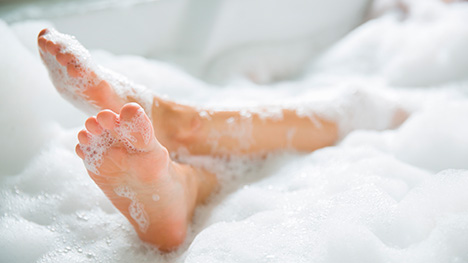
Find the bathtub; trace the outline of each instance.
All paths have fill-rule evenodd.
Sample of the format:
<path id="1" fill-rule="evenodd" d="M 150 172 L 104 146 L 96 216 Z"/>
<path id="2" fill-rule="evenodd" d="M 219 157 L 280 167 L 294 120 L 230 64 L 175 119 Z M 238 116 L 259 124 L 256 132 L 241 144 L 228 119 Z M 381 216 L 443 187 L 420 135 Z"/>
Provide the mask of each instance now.
<path id="1" fill-rule="evenodd" d="M 364 22 L 368 1 L 201 1 L 156 1 L 76 1 L 10 5 L 2 4 L 0 28 L 0 142 L 0 257 L 2 262 L 467 262 L 468 227 L 468 78 L 468 54 L 467 3 L 445 4 L 439 1 L 405 1 L 407 13 L 389 6 L 380 16 Z M 360 115 L 348 115 L 357 122 L 337 144 L 311 153 L 284 152 L 271 154 L 261 160 L 241 157 L 228 160 L 188 155 L 185 161 L 205 165 L 217 173 L 222 188 L 207 203 L 197 209 L 185 243 L 176 251 L 166 255 L 140 240 L 130 224 L 112 205 L 87 174 L 82 162 L 74 153 L 77 134 L 88 116 L 75 108 L 56 92 L 38 55 L 35 38 L 42 28 L 51 26 L 75 36 L 90 50 L 93 57 L 100 64 L 146 86 L 159 95 L 182 103 L 219 108 L 231 108 L 302 103 L 307 107 L 320 106 L 327 110 L 343 109 L 336 99 L 349 94 L 367 94 L 401 105 L 411 116 L 396 129 L 380 129 L 366 119 L 371 118 L 378 122 L 387 106 L 377 103 L 368 111 L 358 103 L 345 108 Z"/>

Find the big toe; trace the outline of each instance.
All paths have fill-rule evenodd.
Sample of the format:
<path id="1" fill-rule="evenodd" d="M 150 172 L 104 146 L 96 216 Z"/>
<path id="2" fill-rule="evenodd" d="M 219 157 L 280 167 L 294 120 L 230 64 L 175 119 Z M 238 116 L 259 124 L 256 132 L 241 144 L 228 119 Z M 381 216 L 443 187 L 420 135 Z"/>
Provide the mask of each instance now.
<path id="1" fill-rule="evenodd" d="M 135 118 L 134 117 L 142 113 L 140 112 L 144 110 L 142 108 L 139 104 L 135 103 L 128 103 L 123 106 L 120 112 L 120 116 L 121 120 L 126 121 L 130 121 Z"/>
<path id="2" fill-rule="evenodd" d="M 40 48 L 44 51 L 46 51 L 47 38 L 46 40 L 45 36 L 49 33 L 49 31 L 46 27 L 46 29 L 41 30 L 39 34 L 38 35 L 38 44 Z"/>
<path id="3" fill-rule="evenodd" d="M 149 118 L 145 113 L 142 107 L 136 103 L 128 103 L 121 109 L 120 114 L 120 127 L 119 131 L 122 137 L 129 139 L 134 146 L 138 148 L 144 148 L 148 146 L 154 136 L 153 129 L 151 122 Z"/>
<path id="4" fill-rule="evenodd" d="M 38 36 L 38 45 L 43 52 L 47 52 L 55 56 L 56 55 L 60 52 L 61 48 L 62 47 L 58 44 L 50 40 L 50 36 L 52 33 L 52 31 L 46 28 L 41 31 Z"/>

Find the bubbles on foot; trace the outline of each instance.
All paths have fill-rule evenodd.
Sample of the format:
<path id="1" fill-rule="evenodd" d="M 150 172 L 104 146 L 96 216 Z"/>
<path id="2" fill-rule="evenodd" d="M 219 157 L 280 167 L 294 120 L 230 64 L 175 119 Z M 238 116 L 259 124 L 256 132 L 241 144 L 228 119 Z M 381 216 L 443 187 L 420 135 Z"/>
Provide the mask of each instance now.
<path id="1" fill-rule="evenodd" d="M 150 122 L 146 119 L 144 110 L 140 107 L 137 112 L 130 121 L 122 121 L 118 122 L 117 127 L 113 129 L 114 134 L 109 130 L 104 130 L 101 134 L 97 135 L 90 133 L 87 134 L 89 140 L 89 144 L 80 144 L 80 148 L 84 154 L 84 160 L 85 166 L 88 170 L 97 175 L 100 175 L 99 167 L 102 165 L 104 156 L 110 148 L 121 143 L 129 154 L 144 151 L 134 146 L 138 139 L 133 135 L 137 134 L 141 135 L 144 145 L 148 145 L 153 135 L 153 130 Z"/>
<path id="2" fill-rule="evenodd" d="M 124 143 L 128 150 L 136 151 L 137 149 L 131 144 L 137 142 L 137 139 L 131 134 L 135 133 L 139 133 L 142 137 L 145 145 L 148 145 L 153 134 L 153 130 L 151 124 L 145 117 L 145 113 L 143 109 L 139 108 L 137 112 L 130 121 L 121 122 L 119 126 L 115 130 L 118 135 L 122 138 L 122 142 Z"/>
<path id="3" fill-rule="evenodd" d="M 139 201 L 135 192 L 131 190 L 128 186 L 120 186 L 115 188 L 114 187 L 114 191 L 118 196 L 130 199 L 131 203 L 129 206 L 129 211 L 130 215 L 135 221 L 138 225 L 141 232 L 145 233 L 147 230 L 149 226 L 149 218 L 145 210 L 144 209 L 144 205 Z"/>
<path id="4" fill-rule="evenodd" d="M 90 143 L 88 145 L 80 144 L 80 147 L 83 152 L 85 157 L 84 162 L 86 169 L 97 175 L 101 175 L 98 168 L 102 165 L 104 155 L 113 144 L 115 143 L 116 139 L 111 135 L 109 131 L 103 131 L 100 135 L 88 134 L 89 141 Z"/>

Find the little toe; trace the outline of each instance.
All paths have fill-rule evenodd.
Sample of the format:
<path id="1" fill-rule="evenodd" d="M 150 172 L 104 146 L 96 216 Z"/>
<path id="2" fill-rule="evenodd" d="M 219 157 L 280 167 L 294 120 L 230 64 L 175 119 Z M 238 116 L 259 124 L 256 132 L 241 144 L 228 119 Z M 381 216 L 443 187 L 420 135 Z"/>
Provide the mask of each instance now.
<path id="1" fill-rule="evenodd" d="M 78 139 L 80 144 L 84 144 L 85 145 L 89 144 L 90 140 L 89 142 L 89 133 L 85 130 L 81 130 L 78 134 Z"/>
<path id="2" fill-rule="evenodd" d="M 96 118 L 101 127 L 110 130 L 114 128 L 118 118 L 117 114 L 110 110 L 103 110 L 97 114 Z"/>
<path id="3" fill-rule="evenodd" d="M 86 129 L 93 134 L 97 135 L 101 134 L 103 130 L 99 123 L 97 121 L 96 117 L 91 117 L 86 120 L 85 125 Z"/>
<path id="4" fill-rule="evenodd" d="M 78 156 L 82 159 L 86 158 L 85 157 L 84 152 L 82 150 L 80 145 L 78 143 L 75 148 L 75 151 Z"/>
<path id="5" fill-rule="evenodd" d="M 39 37 L 38 40 L 38 44 L 41 50 L 45 52 L 46 51 L 48 50 L 46 48 L 47 44 L 47 40 L 43 37 Z"/>

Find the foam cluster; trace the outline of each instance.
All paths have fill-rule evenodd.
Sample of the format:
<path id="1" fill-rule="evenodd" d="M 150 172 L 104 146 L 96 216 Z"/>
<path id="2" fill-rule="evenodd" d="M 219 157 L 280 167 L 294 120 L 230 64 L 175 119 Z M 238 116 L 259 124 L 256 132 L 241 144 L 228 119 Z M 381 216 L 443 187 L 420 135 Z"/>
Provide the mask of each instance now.
<path id="1" fill-rule="evenodd" d="M 151 125 L 147 119 L 145 115 L 146 115 L 145 111 L 141 108 L 139 108 L 138 112 L 134 115 L 130 121 L 121 121 L 118 127 L 115 128 L 116 133 L 125 141 L 128 148 L 132 150 L 136 150 L 131 143 L 135 143 L 137 140 L 132 134 L 137 133 L 142 136 L 145 145 L 149 144 L 151 137 L 153 134 L 153 130 Z"/>
<path id="2" fill-rule="evenodd" d="M 361 88 L 348 87 L 337 95 L 333 97 L 333 100 L 325 101 L 326 105 L 322 101 L 321 105 L 311 105 L 300 110 L 300 112 L 313 118 L 317 116 L 333 121 L 338 124 L 340 138 L 343 138 L 352 131 L 357 130 L 364 129 L 383 130 L 393 128 L 401 124 L 396 122 L 398 114 L 409 115 L 404 106 L 397 102 L 393 94 L 386 94 L 384 96 L 366 88 Z"/>
<path id="3" fill-rule="evenodd" d="M 134 219 L 138 226 L 140 231 L 144 233 L 146 232 L 149 226 L 149 218 L 145 210 L 144 211 L 144 206 L 142 203 L 138 201 L 136 193 L 133 191 L 127 186 L 120 186 L 116 188 L 115 187 L 114 191 L 118 196 L 123 197 L 128 199 L 132 202 L 129 206 L 129 210 L 130 216 Z"/>
<path id="4" fill-rule="evenodd" d="M 110 147 L 112 147 L 116 141 L 109 131 L 105 130 L 99 135 L 89 134 L 89 144 L 87 145 L 80 144 L 80 148 L 83 152 L 85 157 L 84 162 L 86 169 L 97 175 L 100 175 L 99 167 L 103 164 L 103 157 Z"/>
<path id="5" fill-rule="evenodd" d="M 61 46 L 60 53 L 67 54 L 73 54 L 74 58 L 71 62 L 75 67 L 79 68 L 79 72 L 80 76 L 76 77 L 70 76 L 67 71 L 67 65 L 63 66 L 58 62 L 56 57 L 49 53 L 39 49 L 44 61 L 47 65 L 50 77 L 59 93 L 66 99 L 80 109 L 91 114 L 95 114 L 100 108 L 87 98 L 89 97 L 83 93 L 90 87 L 95 87 L 104 80 L 108 82 L 118 97 L 123 98 L 130 96 L 138 99 L 144 108 L 150 113 L 151 100 L 152 96 L 150 91 L 143 86 L 133 83 L 123 76 L 110 71 L 97 65 L 91 58 L 89 51 L 78 42 L 75 37 L 57 32 L 55 29 L 48 29 L 48 32 L 42 37 Z"/>
<path id="6" fill-rule="evenodd" d="M 79 108 L 91 113 L 95 113 L 98 107 L 86 100 L 87 96 L 83 92 L 90 86 L 97 86 L 101 80 L 99 77 L 94 78 L 72 77 L 67 74 L 67 66 L 63 66 L 58 62 L 56 57 L 48 52 L 44 52 L 41 48 L 39 51 L 49 71 L 49 75 L 56 88 L 63 97 Z M 48 29 L 48 31 L 43 37 L 48 40 L 62 46 L 61 53 L 73 53 L 74 59 L 71 63 L 75 64 L 80 69 L 80 73 L 83 76 L 88 76 L 95 73 L 98 69 L 98 66 L 94 64 L 88 51 L 72 36 L 60 33 L 53 29 Z"/>

